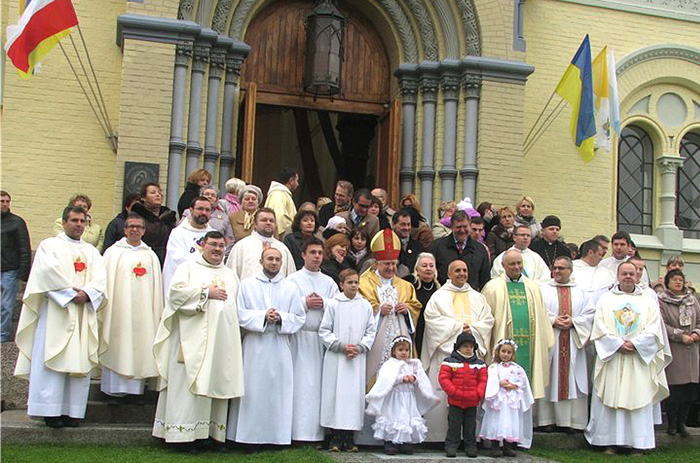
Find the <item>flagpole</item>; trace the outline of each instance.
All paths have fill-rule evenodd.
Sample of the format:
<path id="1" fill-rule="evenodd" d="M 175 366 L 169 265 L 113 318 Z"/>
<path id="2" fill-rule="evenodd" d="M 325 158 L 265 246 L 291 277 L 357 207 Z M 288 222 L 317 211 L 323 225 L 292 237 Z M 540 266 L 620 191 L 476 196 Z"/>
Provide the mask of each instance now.
<path id="1" fill-rule="evenodd" d="M 96 93 L 83 62 L 78 49 L 71 34 L 69 37 L 74 50 L 76 54 L 76 57 L 85 77 L 87 83 L 97 106 L 103 119 L 105 125 L 111 137 L 111 127 L 108 123 L 105 115 L 104 110 L 100 104 Z"/>
<path id="2" fill-rule="evenodd" d="M 566 101 L 562 99 L 549 114 L 536 133 L 528 144 L 524 148 L 524 152 L 523 157 L 527 155 L 527 154 L 532 148 L 535 145 L 561 113 L 566 106 Z"/>
<path id="3" fill-rule="evenodd" d="M 553 91 L 548 100 L 541 111 L 537 119 L 531 128 L 529 132 L 524 141 L 524 146 L 528 144 L 528 141 L 533 131 L 541 119 L 545 111 L 552 100 L 556 93 L 556 89 L 555 91 Z"/>
<path id="4" fill-rule="evenodd" d="M 59 41 L 58 44 L 64 55 L 70 67 L 73 72 L 75 77 L 95 116 L 106 137 L 110 139 L 110 135 L 108 132 L 99 116 L 82 83 L 73 64 L 70 60 L 64 48 Z"/>
<path id="5" fill-rule="evenodd" d="M 116 138 L 114 134 L 108 114 L 106 106 L 96 74 L 86 44 L 82 31 L 78 23 L 77 27 L 86 55 L 91 71 L 93 75 L 99 96 L 103 106 L 107 124 L 112 135 L 112 136 Z"/>

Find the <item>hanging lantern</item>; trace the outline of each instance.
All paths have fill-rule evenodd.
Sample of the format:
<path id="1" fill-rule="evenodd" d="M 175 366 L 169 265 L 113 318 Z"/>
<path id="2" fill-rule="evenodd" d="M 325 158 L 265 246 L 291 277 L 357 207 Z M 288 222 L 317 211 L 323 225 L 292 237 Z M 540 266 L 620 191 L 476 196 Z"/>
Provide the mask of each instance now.
<path id="1" fill-rule="evenodd" d="M 341 92 L 341 76 L 342 70 L 344 30 L 346 22 L 345 18 L 335 6 L 332 0 L 317 0 L 316 5 L 305 21 L 306 41 L 305 71 L 304 78 L 304 90 L 316 96 L 330 96 Z"/>

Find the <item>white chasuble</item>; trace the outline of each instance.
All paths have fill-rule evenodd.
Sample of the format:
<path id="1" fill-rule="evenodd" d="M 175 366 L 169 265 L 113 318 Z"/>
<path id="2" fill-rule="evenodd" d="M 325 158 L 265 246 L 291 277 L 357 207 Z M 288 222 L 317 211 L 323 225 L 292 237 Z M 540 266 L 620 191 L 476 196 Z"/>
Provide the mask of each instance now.
<path id="1" fill-rule="evenodd" d="M 175 228 L 171 232 L 168 239 L 166 250 L 166 256 L 162 271 L 164 296 L 167 297 L 172 278 L 179 265 L 187 261 L 194 260 L 197 256 L 201 255 L 201 239 L 210 231 L 216 230 L 208 224 L 204 229 L 198 229 L 192 226 L 188 220 L 184 220 Z"/>
<path id="2" fill-rule="evenodd" d="M 62 233 L 55 237 L 49 238 L 41 242 L 36 252 L 32 268 L 25 290 L 16 338 L 19 354 L 14 375 L 29 380 L 28 414 L 32 416 L 53 416 L 68 415 L 75 418 L 84 418 L 87 401 L 90 371 L 97 366 L 99 341 L 96 311 L 103 308 L 107 283 L 104 262 L 97 249 L 81 240 L 73 240 Z M 88 301 L 80 305 L 71 301 L 77 294 L 74 288 L 82 289 L 88 296 Z"/>
<path id="3" fill-rule="evenodd" d="M 324 437 L 324 431 L 320 424 L 321 389 L 324 346 L 319 334 L 319 329 L 324 312 L 328 304 L 338 293 L 338 287 L 334 280 L 321 272 L 311 272 L 304 267 L 287 278 L 288 281 L 296 285 L 299 291 L 301 301 L 306 313 L 306 321 L 300 330 L 291 337 L 291 346 L 294 369 L 293 420 L 292 439 L 296 441 L 321 441 Z M 306 296 L 315 293 L 324 298 L 324 303 L 322 309 L 309 309 L 306 305 Z"/>
<path id="4" fill-rule="evenodd" d="M 279 273 L 284 277 L 288 276 L 297 271 L 293 257 L 286 245 L 273 237 L 265 237 L 253 231 L 251 235 L 235 243 L 227 260 L 226 265 L 235 271 L 240 280 L 253 276 L 262 271 L 261 258 L 263 250 L 272 247 L 280 251 L 282 255 L 282 265 Z"/>
<path id="5" fill-rule="evenodd" d="M 159 371 L 161 392 L 159 397 L 153 431 L 153 435 L 169 442 L 189 442 L 210 437 L 218 441 L 225 441 L 228 404 L 229 399 L 240 397 L 244 392 L 241 346 L 236 300 L 238 282 L 234 273 L 222 264 L 216 265 L 210 264 L 200 255 L 195 260 L 182 263 L 173 276 L 166 305 L 157 333 L 153 349 Z M 227 294 L 225 301 L 208 298 L 210 285 L 225 289 Z"/>
<path id="6" fill-rule="evenodd" d="M 227 439 L 243 443 L 287 445 L 291 444 L 294 383 L 294 373 L 291 348 L 291 337 L 305 324 L 306 316 L 298 288 L 292 283 L 285 280 L 281 272 L 271 279 L 262 272 L 241 281 L 238 296 L 238 309 L 241 326 L 244 330 L 243 345 L 243 363 L 246 394 L 239 400 L 232 401 Z M 265 316 L 269 308 L 275 308 L 281 317 L 280 323 L 268 324 Z"/>
<path id="7" fill-rule="evenodd" d="M 448 408 L 447 397 L 439 384 L 438 377 L 441 364 L 452 353 L 455 341 L 462 332 L 465 323 L 468 324 L 479 346 L 478 356 L 483 359 L 486 355 L 490 346 L 494 318 L 486 298 L 466 284 L 460 288 L 449 281 L 433 294 L 427 304 L 424 312 L 425 320 L 425 330 L 421 360 L 435 393 L 440 400 L 440 404 L 425 415 L 426 424 L 428 429 L 426 442 L 437 442 L 444 441 L 446 437 Z"/>
<path id="8" fill-rule="evenodd" d="M 100 363 L 103 367 L 102 384 L 102 391 L 109 394 L 142 393 L 146 378 L 157 377 L 158 373 L 155 358 L 152 353 L 153 343 L 163 310 L 162 281 L 160 264 L 158 258 L 148 245 L 142 242 L 137 246 L 132 246 L 123 237 L 105 252 L 104 258 L 107 271 L 107 304 L 100 314 Z M 130 385 L 139 386 L 131 390 Z"/>
<path id="9" fill-rule="evenodd" d="M 374 314 L 370 303 L 359 294 L 352 300 L 340 292 L 326 307 L 319 330 L 319 335 L 326 349 L 323 364 L 322 397 L 321 404 L 321 426 L 338 430 L 352 430 L 359 431 L 363 426 L 365 410 L 366 363 L 367 355 L 373 345 L 376 333 Z M 358 345 L 359 356 L 349 360 L 342 351 L 346 344 Z"/>
<path id="10" fill-rule="evenodd" d="M 591 339 L 595 344 L 597 354 L 593 380 L 593 394 L 591 406 L 591 418 L 585 432 L 586 439 L 593 445 L 626 445 L 641 449 L 655 447 L 653 405 L 668 396 L 668 387 L 664 371 L 665 366 L 663 325 L 658 306 L 654 305 L 653 300 L 636 285 L 633 293 L 625 293 L 615 286 L 612 290 L 602 296 L 597 303 Z M 631 341 L 635 348 L 634 352 L 626 353 L 619 350 L 625 340 Z"/>

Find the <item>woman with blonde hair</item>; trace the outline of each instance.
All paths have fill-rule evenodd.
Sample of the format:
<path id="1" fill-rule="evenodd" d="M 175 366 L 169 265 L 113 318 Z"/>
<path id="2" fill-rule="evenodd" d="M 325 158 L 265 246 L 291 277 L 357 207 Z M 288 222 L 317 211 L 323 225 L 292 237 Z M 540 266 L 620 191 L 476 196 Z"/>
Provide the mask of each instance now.
<path id="1" fill-rule="evenodd" d="M 443 201 L 438 207 L 437 211 L 439 220 L 434 223 L 432 227 L 432 233 L 435 240 L 449 235 L 452 231 L 450 227 L 452 215 L 457 207 L 456 201 Z"/>
<path id="2" fill-rule="evenodd" d="M 440 285 L 437 280 L 436 258 L 430 252 L 423 252 L 418 255 L 412 274 L 406 276 L 402 278 L 413 285 L 416 291 L 416 295 L 422 306 L 419 315 L 416 325 L 415 338 L 415 345 L 418 356 L 420 358 L 425 327 L 424 311 L 430 298 L 440 287 Z"/>
<path id="3" fill-rule="evenodd" d="M 498 212 L 498 217 L 499 223 L 492 228 L 486 239 L 485 243 L 489 250 L 492 261 L 499 255 L 512 247 L 514 243 L 513 236 L 515 214 L 511 208 L 506 206 L 499 209 Z"/>
<path id="4" fill-rule="evenodd" d="M 523 196 L 516 204 L 516 214 L 514 218 L 514 222 L 515 226 L 523 225 L 529 227 L 531 231 L 531 238 L 534 240 L 540 234 L 541 226 L 534 216 L 535 204 L 533 199 L 528 196 Z"/>
<path id="5" fill-rule="evenodd" d="M 179 217 L 182 218 L 184 211 L 190 207 L 192 200 L 200 195 L 200 189 L 210 184 L 212 179 L 212 174 L 204 169 L 198 169 L 191 173 L 188 178 L 184 191 L 179 199 L 177 208 Z"/>
<path id="6" fill-rule="evenodd" d="M 227 191 L 223 199 L 227 202 L 228 208 L 228 215 L 232 214 L 235 212 L 239 211 L 241 207 L 239 195 L 240 191 L 246 184 L 243 180 L 233 177 L 228 180 L 225 184 L 226 191 Z"/>

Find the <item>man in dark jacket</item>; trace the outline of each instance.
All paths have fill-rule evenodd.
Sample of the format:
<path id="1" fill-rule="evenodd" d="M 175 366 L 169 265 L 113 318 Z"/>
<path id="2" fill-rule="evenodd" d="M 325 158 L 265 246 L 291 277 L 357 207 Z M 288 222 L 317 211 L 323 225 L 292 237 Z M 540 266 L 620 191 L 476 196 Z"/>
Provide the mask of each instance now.
<path id="1" fill-rule="evenodd" d="M 551 215 L 544 218 L 541 224 L 542 229 L 539 237 L 535 238 L 529 246 L 530 249 L 540 255 L 550 269 L 553 265 L 555 258 L 563 256 L 571 258 L 571 253 L 566 244 L 559 240 L 561 227 L 561 222 L 558 217 Z"/>
<path id="2" fill-rule="evenodd" d="M 490 278 L 490 263 L 487 252 L 483 245 L 470 237 L 470 230 L 469 219 L 466 213 L 462 211 L 455 211 L 452 217 L 451 226 L 452 234 L 434 241 L 429 251 L 435 256 L 439 283 L 444 284 L 447 279 L 448 266 L 451 262 L 458 259 L 463 261 L 467 264 L 469 277 L 468 282 L 471 287 L 479 292 Z"/>
<path id="3" fill-rule="evenodd" d="M 132 193 L 125 198 L 122 211 L 109 223 L 106 229 L 103 247 L 101 251 L 103 255 L 107 249 L 122 238 L 124 237 L 125 227 L 125 223 L 128 213 L 130 212 L 133 205 L 140 200 L 141 196 L 137 193 Z"/>
<path id="4" fill-rule="evenodd" d="M 354 191 L 353 185 L 349 181 L 341 180 L 337 182 L 334 194 L 334 201 L 326 204 L 321 207 L 319 211 L 319 225 L 325 227 L 327 224 L 329 219 L 336 215 L 337 213 L 349 210 L 351 206 L 351 201 Z"/>
<path id="5" fill-rule="evenodd" d="M 8 342 L 12 340 L 12 319 L 14 308 L 16 304 L 16 298 L 18 279 L 26 281 L 29 274 L 31 262 L 31 250 L 29 233 L 25 221 L 20 217 L 10 212 L 11 197 L 7 191 L 0 191 L 0 228 L 1 258 L 1 315 L 0 320 L 1 342 Z"/>
<path id="6" fill-rule="evenodd" d="M 394 213 L 392 220 L 392 227 L 394 232 L 399 238 L 401 242 L 401 251 L 399 257 L 399 263 L 405 266 L 408 270 L 408 274 L 412 274 L 419 254 L 423 251 L 423 247 L 420 242 L 411 238 L 411 212 L 402 209 Z M 402 277 L 407 275 L 398 275 Z"/>
<path id="7" fill-rule="evenodd" d="M 449 407 L 448 418 L 448 429 L 445 441 L 446 456 L 452 458 L 456 456 L 457 449 L 463 438 L 466 455 L 471 458 L 476 457 L 476 412 L 480 402 L 484 399 L 488 375 L 485 362 L 477 357 L 478 344 L 474 336 L 470 333 L 464 332 L 457 337 L 452 354 L 444 360 L 440 368 L 439 381 L 441 387 L 447 395 Z"/>

